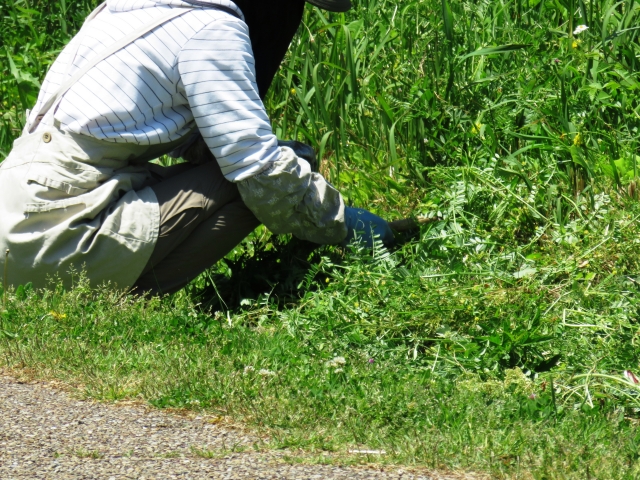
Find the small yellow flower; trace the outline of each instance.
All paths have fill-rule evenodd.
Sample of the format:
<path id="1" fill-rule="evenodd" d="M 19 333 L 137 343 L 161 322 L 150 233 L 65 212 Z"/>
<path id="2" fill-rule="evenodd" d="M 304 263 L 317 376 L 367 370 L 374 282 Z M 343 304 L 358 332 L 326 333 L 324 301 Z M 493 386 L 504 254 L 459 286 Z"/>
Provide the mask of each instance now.
<path id="1" fill-rule="evenodd" d="M 482 122 L 476 121 L 472 127 L 471 129 L 471 133 L 475 135 L 479 134 L 483 126 Z"/>
<path id="2" fill-rule="evenodd" d="M 577 49 L 579 46 L 581 42 L 580 40 L 574 40 L 572 43 L 572 48 Z"/>
<path id="3" fill-rule="evenodd" d="M 295 88 L 292 88 L 290 91 L 291 95 L 296 95 L 296 93 L 297 93 Z"/>
<path id="4" fill-rule="evenodd" d="M 330 279 L 328 278 L 326 278 L 325 282 L 328 283 L 330 282 Z"/>
<path id="5" fill-rule="evenodd" d="M 67 315 L 65 314 L 58 313 L 54 311 L 50 311 L 49 314 L 50 315 L 56 320 L 60 320 L 68 318 L 67 317 Z"/>
<path id="6" fill-rule="evenodd" d="M 573 143 L 575 146 L 579 146 L 582 145 L 582 137 L 580 133 L 578 133 L 574 136 Z"/>

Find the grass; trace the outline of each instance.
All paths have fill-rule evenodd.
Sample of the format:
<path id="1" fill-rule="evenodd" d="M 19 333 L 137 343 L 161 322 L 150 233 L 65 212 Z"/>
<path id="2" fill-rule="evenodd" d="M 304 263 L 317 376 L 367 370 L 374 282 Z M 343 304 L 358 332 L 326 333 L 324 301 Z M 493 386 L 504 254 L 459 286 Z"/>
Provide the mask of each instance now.
<path id="1" fill-rule="evenodd" d="M 27 285 L 9 290 L 0 318 L 0 359 L 7 366 L 26 369 L 75 385 L 79 394 L 109 401 L 138 397 L 160 408 L 195 409 L 240 421 L 270 436 L 269 447 L 336 452 L 348 460 L 348 449 L 386 450 L 387 454 L 371 461 L 487 472 L 495 478 L 632 479 L 640 475 L 638 310 L 640 209 L 637 199 L 638 79 L 638 6 L 634 1 L 407 1 L 357 0 L 354 12 L 332 16 L 311 8 L 266 102 L 278 136 L 308 141 L 321 153 L 323 171 L 345 194 L 347 201 L 390 218 L 422 214 L 436 219 L 394 251 L 325 247 L 312 251 L 294 240 L 273 237 L 261 229 L 219 264 L 174 297 L 145 301 L 108 288 L 90 290 L 82 280 L 69 292 L 56 287 L 38 293 Z M 8 152 L 47 66 L 78 25 L 92 2 L 80 2 L 71 10 L 64 2 L 12 1 L 1 6 L 4 57 L 0 61 L 3 114 L 0 126 L 0 151 Z M 581 23 L 590 26 L 586 33 L 572 34 Z"/>
<path id="2" fill-rule="evenodd" d="M 75 456 L 82 459 L 89 459 L 98 460 L 104 457 L 104 454 L 96 450 L 89 450 L 83 449 L 81 448 L 74 451 L 71 453 Z"/>

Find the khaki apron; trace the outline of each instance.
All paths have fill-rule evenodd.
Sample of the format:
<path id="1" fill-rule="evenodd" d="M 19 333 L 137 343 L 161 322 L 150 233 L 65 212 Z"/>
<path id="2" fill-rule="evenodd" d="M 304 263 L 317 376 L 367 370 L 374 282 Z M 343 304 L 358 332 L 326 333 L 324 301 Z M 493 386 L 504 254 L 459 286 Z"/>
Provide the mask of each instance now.
<path id="1" fill-rule="evenodd" d="M 0 267 L 4 268 L 5 250 L 10 250 L 7 268 L 9 285 L 23 285 L 30 282 L 37 287 L 45 287 L 50 279 L 57 277 L 69 288 L 83 269 L 93 286 L 108 281 L 122 289 L 133 285 L 141 273 L 152 253 L 157 240 L 160 214 L 158 202 L 152 189 L 147 186 L 152 182 L 147 162 L 177 147 L 184 139 L 168 144 L 145 146 L 109 142 L 63 131 L 57 128 L 53 115 L 56 105 L 73 84 L 93 66 L 159 25 L 190 10 L 181 8 L 175 9 L 111 46 L 60 87 L 41 109 L 33 126 L 28 124 L 9 155 L 0 165 Z M 102 9 L 103 5 L 89 17 L 88 22 Z"/>

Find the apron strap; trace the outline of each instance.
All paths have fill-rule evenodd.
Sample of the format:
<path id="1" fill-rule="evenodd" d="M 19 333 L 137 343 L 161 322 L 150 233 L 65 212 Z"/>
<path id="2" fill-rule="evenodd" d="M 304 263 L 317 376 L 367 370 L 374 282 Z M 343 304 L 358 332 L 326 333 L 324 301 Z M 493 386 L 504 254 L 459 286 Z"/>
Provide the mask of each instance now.
<path id="1" fill-rule="evenodd" d="M 86 34 L 86 28 L 87 24 L 93 20 L 96 16 L 104 10 L 107 5 L 106 1 L 101 4 L 95 9 L 91 13 L 85 20 L 81 29 L 78 34 L 74 37 L 72 41 L 73 45 L 73 52 L 70 60 L 67 66 L 63 80 L 69 78 L 70 73 L 72 69 L 80 47 L 84 38 Z"/>
<path id="2" fill-rule="evenodd" d="M 83 22 L 83 27 L 92 20 L 107 7 L 107 1 L 105 1 L 92 11 L 90 15 L 86 18 L 84 24 Z"/>
<path id="3" fill-rule="evenodd" d="M 66 80 L 42 106 L 38 112 L 32 125 L 29 126 L 28 132 L 33 133 L 45 116 L 57 102 L 59 102 L 62 98 L 77 81 L 96 65 L 131 43 L 157 27 L 192 10 L 192 8 L 172 8 L 170 12 L 155 19 L 151 22 L 145 25 L 140 29 L 133 32 L 113 44 L 95 57 L 72 77 Z M 106 7 L 106 2 L 95 9 L 85 23 L 85 25 Z"/>

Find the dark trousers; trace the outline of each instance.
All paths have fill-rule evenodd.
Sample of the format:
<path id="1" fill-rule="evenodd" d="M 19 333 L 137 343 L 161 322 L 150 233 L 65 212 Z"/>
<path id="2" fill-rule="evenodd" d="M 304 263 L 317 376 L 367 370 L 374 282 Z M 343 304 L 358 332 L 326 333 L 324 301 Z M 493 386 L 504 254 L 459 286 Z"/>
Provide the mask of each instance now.
<path id="1" fill-rule="evenodd" d="M 226 255 L 260 224 L 258 220 L 243 202 L 235 185 L 224 178 L 217 163 L 214 159 L 200 165 L 185 163 L 173 167 L 159 168 L 160 181 L 152 186 L 160 205 L 160 222 L 159 237 L 153 253 L 143 272 L 134 286 L 134 290 L 152 294 L 163 294 L 172 293 L 182 288 Z"/>

